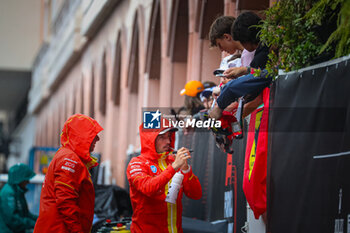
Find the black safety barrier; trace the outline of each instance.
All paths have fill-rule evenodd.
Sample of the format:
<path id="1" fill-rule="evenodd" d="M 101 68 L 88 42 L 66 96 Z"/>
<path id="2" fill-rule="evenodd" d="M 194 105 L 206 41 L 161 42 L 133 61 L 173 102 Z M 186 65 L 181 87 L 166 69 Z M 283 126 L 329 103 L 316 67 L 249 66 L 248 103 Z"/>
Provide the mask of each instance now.
<path id="1" fill-rule="evenodd" d="M 242 188 L 242 183 L 244 163 L 245 146 L 246 140 L 234 140 L 232 147 L 234 151 L 232 155 L 221 152 L 215 144 L 215 140 L 213 135 L 209 130 L 199 130 L 191 131 L 185 136 L 182 130 L 178 132 L 178 147 L 186 147 L 194 150 L 190 163 L 192 167 L 194 174 L 198 177 L 202 187 L 203 194 L 201 200 L 193 200 L 184 196 L 183 201 L 183 216 L 200 219 L 211 222 L 218 220 L 225 219 L 231 224 L 235 222 L 233 225 L 237 230 L 244 226 L 246 219 L 246 200 Z"/>
<path id="2" fill-rule="evenodd" d="M 350 61 L 346 60 L 335 64 L 331 64 L 323 67 L 279 76 L 271 89 L 269 128 L 269 143 L 267 184 L 268 232 L 298 233 L 303 232 L 331 233 L 350 232 L 350 116 Z"/>
<path id="3" fill-rule="evenodd" d="M 224 221 L 219 221 L 212 223 L 201 220 L 186 217 L 182 217 L 182 223 L 183 233 L 226 233 L 227 231 L 227 221 L 223 220 Z"/>
<path id="4" fill-rule="evenodd" d="M 115 185 L 95 185 L 95 205 L 94 212 L 99 219 L 103 219 L 120 220 L 120 218 L 131 217 L 132 213 L 132 210 L 130 198 L 128 191 L 119 187 Z"/>

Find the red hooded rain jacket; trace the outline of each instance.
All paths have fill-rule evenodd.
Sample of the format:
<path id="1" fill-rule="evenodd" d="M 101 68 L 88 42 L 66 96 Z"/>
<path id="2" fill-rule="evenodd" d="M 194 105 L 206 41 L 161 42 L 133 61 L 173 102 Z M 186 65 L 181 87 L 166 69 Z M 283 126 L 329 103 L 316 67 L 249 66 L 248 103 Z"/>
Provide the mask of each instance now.
<path id="1" fill-rule="evenodd" d="M 141 141 L 141 155 L 132 159 L 128 165 L 127 170 L 127 176 L 130 186 L 130 194 L 133 210 L 131 232 L 136 233 L 149 233 L 153 232 L 162 233 L 182 233 L 182 201 L 183 191 L 188 198 L 196 199 L 200 199 L 202 195 L 202 191 L 200 183 L 197 177 L 192 173 L 192 169 L 184 175 L 182 186 L 179 192 L 176 205 L 165 202 L 166 195 L 168 191 L 169 184 L 173 176 L 176 172 L 171 165 L 174 161 L 174 157 L 168 153 L 158 154 L 155 148 L 155 140 L 159 133 L 163 128 L 156 130 L 146 131 L 141 124 L 139 129 Z M 175 133 L 173 133 L 171 142 L 173 148 L 175 139 Z"/>
<path id="2" fill-rule="evenodd" d="M 93 184 L 90 177 L 89 169 L 97 164 L 95 158 L 90 156 L 89 149 L 92 142 L 95 137 L 103 128 L 94 119 L 80 114 L 72 115 L 65 123 L 61 135 L 61 147 L 56 153 L 50 164 L 42 187 L 40 203 L 39 217 L 35 226 L 34 233 L 89 233 L 91 229 L 94 211 L 94 199 L 95 197 Z"/>

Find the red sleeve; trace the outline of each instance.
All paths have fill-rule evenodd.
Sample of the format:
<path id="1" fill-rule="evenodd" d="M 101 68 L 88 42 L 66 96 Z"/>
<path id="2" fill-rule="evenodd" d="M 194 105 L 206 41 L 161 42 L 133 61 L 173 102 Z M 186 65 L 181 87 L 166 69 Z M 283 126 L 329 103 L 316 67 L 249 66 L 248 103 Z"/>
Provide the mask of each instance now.
<path id="1" fill-rule="evenodd" d="M 170 165 L 163 171 L 159 175 L 152 177 L 154 176 L 149 175 L 149 167 L 144 164 L 144 162 L 136 160 L 131 160 L 128 166 L 127 171 L 127 177 L 129 181 L 130 185 L 131 185 L 138 191 L 150 197 L 155 197 L 160 194 L 165 197 L 163 191 L 164 188 L 169 181 L 174 176 L 175 172 L 174 168 Z"/>
<path id="2" fill-rule="evenodd" d="M 72 233 L 79 233 L 83 232 L 81 224 L 79 221 L 79 209 L 78 205 L 79 191 L 81 180 L 81 178 L 83 175 L 85 167 L 80 163 L 73 159 L 69 159 L 69 161 L 67 160 L 60 161 L 55 169 L 55 176 L 54 189 L 56 200 L 56 204 L 58 211 L 62 217 L 64 222 L 68 229 L 70 229 Z"/>
<path id="3" fill-rule="evenodd" d="M 191 167 L 189 172 L 187 173 L 185 173 L 181 172 L 184 174 L 183 187 L 184 192 L 186 196 L 192 199 L 198 200 L 199 199 L 202 197 L 202 190 L 201 185 L 197 177 L 197 176 L 194 175 L 192 171 L 192 167 Z"/>

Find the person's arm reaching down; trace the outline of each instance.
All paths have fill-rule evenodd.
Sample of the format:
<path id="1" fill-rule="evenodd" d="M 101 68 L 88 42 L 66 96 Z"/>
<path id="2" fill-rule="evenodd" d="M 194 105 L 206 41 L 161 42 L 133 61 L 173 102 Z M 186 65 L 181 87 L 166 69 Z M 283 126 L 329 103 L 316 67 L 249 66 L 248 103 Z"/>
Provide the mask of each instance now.
<path id="1" fill-rule="evenodd" d="M 217 99 L 217 104 L 209 113 L 210 118 L 219 119 L 221 116 L 223 108 L 224 109 L 229 105 L 240 97 L 244 96 L 248 94 L 253 94 L 260 93 L 265 87 L 269 86 L 272 80 L 272 76 L 268 75 L 267 71 L 262 71 L 260 76 L 255 78 L 253 74 L 249 74 L 233 80 L 227 83 L 221 92 L 219 97 Z"/>

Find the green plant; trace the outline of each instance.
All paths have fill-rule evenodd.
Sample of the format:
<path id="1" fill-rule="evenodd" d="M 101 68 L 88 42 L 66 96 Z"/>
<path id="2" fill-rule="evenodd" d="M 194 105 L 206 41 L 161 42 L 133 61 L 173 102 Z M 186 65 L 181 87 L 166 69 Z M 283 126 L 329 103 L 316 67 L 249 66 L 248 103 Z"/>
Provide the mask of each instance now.
<path id="1" fill-rule="evenodd" d="M 318 53 L 322 45 L 313 31 L 310 25 L 306 24 L 306 19 L 303 18 L 312 2 L 312 0 L 282 0 L 273 5 L 273 6 L 265 11 L 266 18 L 261 26 L 260 37 L 262 42 L 271 47 L 271 53 L 268 55 L 269 59 L 267 65 L 268 72 L 274 72 L 277 66 L 281 69 L 288 71 L 300 68 L 310 64 L 312 60 Z"/>
<path id="2" fill-rule="evenodd" d="M 321 53 L 335 45 L 335 58 L 350 54 L 350 0 L 320 0 L 315 4 L 305 16 L 309 24 L 316 24 L 321 25 L 325 18 L 325 12 L 329 9 L 335 12 L 337 8 L 340 7 L 339 13 L 337 17 L 337 28 L 329 37 L 327 41 L 320 50 L 320 54 Z"/>
<path id="3" fill-rule="evenodd" d="M 260 38 L 263 43 L 272 48 L 268 56 L 267 70 L 271 73 L 276 72 L 277 67 L 286 71 L 295 70 L 313 64 L 319 60 L 316 59 L 322 57 L 328 59 L 329 55 L 334 56 L 334 49 L 336 58 L 350 53 L 350 0 L 280 0 L 264 12 L 266 17 L 261 26 Z M 337 28 L 327 27 L 338 18 L 338 21 Z M 330 28 L 335 31 L 324 32 L 324 28 L 328 30 Z M 326 39 L 322 38 L 326 35 Z"/>

